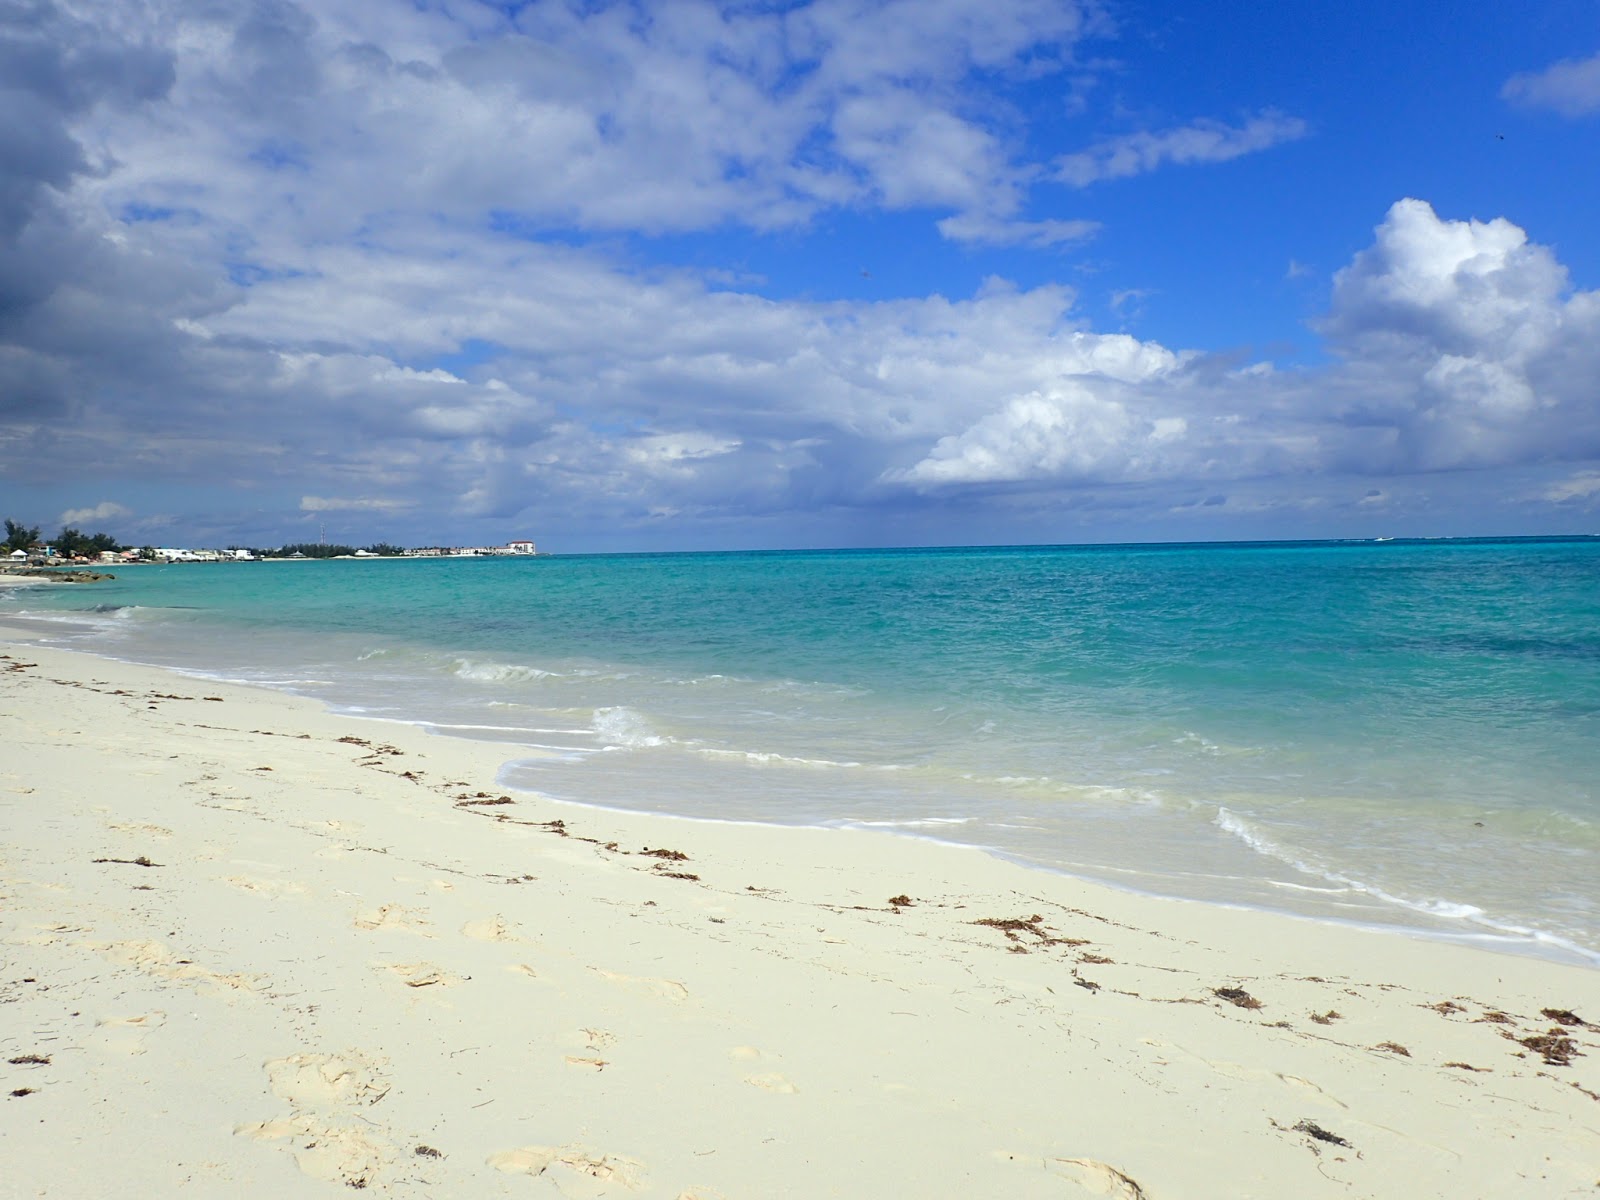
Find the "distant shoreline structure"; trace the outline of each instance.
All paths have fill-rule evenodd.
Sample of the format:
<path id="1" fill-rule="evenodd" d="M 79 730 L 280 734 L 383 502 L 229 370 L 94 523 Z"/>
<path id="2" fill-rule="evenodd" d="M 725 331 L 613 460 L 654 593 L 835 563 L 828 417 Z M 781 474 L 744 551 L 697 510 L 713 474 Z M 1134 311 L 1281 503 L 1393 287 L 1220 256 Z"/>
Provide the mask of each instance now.
<path id="1" fill-rule="evenodd" d="M 200 549 L 150 546 L 103 551 L 96 557 L 62 555 L 47 545 L 8 558 L 8 563 L 17 567 L 50 567 L 112 564 L 127 565 L 214 562 L 271 562 L 296 561 L 408 559 L 420 558 L 543 557 L 532 540 L 518 539 L 499 546 L 430 546 L 405 548 L 382 542 L 363 548 L 324 543 L 288 544 L 275 549 L 232 547 L 225 549 Z"/>

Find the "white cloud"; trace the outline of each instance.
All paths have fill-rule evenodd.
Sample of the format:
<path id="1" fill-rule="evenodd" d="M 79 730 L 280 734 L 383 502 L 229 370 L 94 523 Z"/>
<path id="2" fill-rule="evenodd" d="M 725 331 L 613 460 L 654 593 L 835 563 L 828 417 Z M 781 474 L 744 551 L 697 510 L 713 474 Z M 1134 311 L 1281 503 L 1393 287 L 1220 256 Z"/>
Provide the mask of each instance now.
<path id="1" fill-rule="evenodd" d="M 1064 246 L 1095 231 L 1083 220 L 1026 218 L 1043 174 L 986 79 L 1063 69 L 1091 26 L 1083 8 L 1050 0 L 928 0 L 914 5 L 818 0 L 785 8 L 679 3 L 641 7 L 527 5 L 513 17 L 484 6 L 333 0 L 315 6 L 154 0 L 82 7 L 82 19 L 40 0 L 57 33 L 17 52 L 69 98 L 30 93 L 28 111 L 0 109 L 0 134 L 26 132 L 39 152 L 0 163 L 0 437 L 10 482 L 55 485 L 62 470 L 178 488 L 250 487 L 252 507 L 371 514 L 390 526 L 441 515 L 510 519 L 535 508 L 543 520 L 607 529 L 668 514 L 680 522 L 906 510 L 923 501 L 1077 503 L 1095 485 L 1238 497 L 1237 480 L 1344 480 L 1327 495 L 1360 495 L 1345 476 L 1484 467 L 1566 472 L 1600 457 L 1600 297 L 1573 290 L 1559 261 L 1509 221 L 1443 221 L 1419 200 L 1399 203 L 1337 281 L 1322 329 L 1339 362 L 1303 371 L 1211 357 L 1088 328 L 1071 288 L 988 282 L 972 293 L 842 301 L 762 297 L 747 273 L 653 268 L 641 239 L 583 241 L 583 231 L 796 227 L 826 211 L 932 207 L 943 237 L 972 245 Z M 1268 112 L 1234 127 L 1210 122 L 1104 142 L 1062 166 L 1069 183 L 1243 155 L 1305 133 L 1302 123 Z M 1251 504 L 1288 506 L 1262 482 Z"/>
<path id="2" fill-rule="evenodd" d="M 1580 504 L 1588 508 L 1600 501 L 1600 471 L 1583 471 L 1546 486 L 1539 494 L 1539 498 L 1553 504 Z"/>
<path id="3" fill-rule="evenodd" d="M 69 509 L 62 513 L 60 518 L 63 524 L 69 526 L 78 526 L 98 522 L 103 522 L 131 516 L 133 511 L 120 504 L 112 501 L 104 501 L 92 507 Z"/>
<path id="4" fill-rule="evenodd" d="M 398 512 L 414 506 L 414 502 L 401 500 L 378 498 L 343 498 L 306 495 L 301 498 L 299 506 L 301 511 L 313 513 L 336 512 Z"/>
<path id="5" fill-rule="evenodd" d="M 1223 162 L 1306 136 L 1309 126 L 1301 119 L 1270 111 L 1259 114 L 1237 128 L 1212 120 L 1200 120 L 1183 127 L 1157 132 L 1142 131 L 1103 141 L 1082 152 L 1065 156 L 1056 163 L 1055 178 L 1072 187 L 1085 187 L 1102 180 L 1124 178 L 1150 172 L 1168 163 L 1182 165 Z"/>
<path id="6" fill-rule="evenodd" d="M 1569 59 L 1558 62 L 1541 71 L 1518 74 L 1510 78 L 1501 89 L 1502 98 L 1525 107 L 1550 109 L 1569 117 L 1577 117 L 1600 111 L 1600 53 L 1586 59 Z"/>
<path id="7" fill-rule="evenodd" d="M 1595 406 L 1591 382 L 1600 375 L 1600 292 L 1572 293 L 1567 273 L 1548 248 L 1529 243 L 1524 231 L 1504 218 L 1486 222 L 1441 220 L 1425 202 L 1408 198 L 1395 204 L 1378 230 L 1375 243 L 1335 276 L 1331 313 L 1319 325 L 1348 360 L 1350 376 L 1366 393 L 1350 406 L 1353 418 L 1386 423 L 1394 433 L 1395 465 L 1422 469 L 1503 464 L 1542 457 L 1569 458 L 1600 454 L 1600 411 Z"/>
<path id="8" fill-rule="evenodd" d="M 1019 245 L 1041 248 L 1082 241 L 1091 237 L 1102 229 L 1098 222 L 1083 220 L 1063 220 L 1053 219 L 1030 221 L 981 216 L 973 213 L 964 213 L 937 221 L 939 232 L 949 240 L 989 245 Z"/>

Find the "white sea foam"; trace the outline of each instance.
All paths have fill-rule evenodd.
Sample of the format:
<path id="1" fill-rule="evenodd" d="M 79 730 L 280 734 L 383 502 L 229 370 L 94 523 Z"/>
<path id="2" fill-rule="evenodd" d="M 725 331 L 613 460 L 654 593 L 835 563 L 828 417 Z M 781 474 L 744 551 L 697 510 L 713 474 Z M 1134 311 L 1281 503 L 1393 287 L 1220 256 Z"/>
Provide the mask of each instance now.
<path id="1" fill-rule="evenodd" d="M 1439 898 L 1417 898 L 1398 895 L 1384 888 L 1310 863 L 1284 848 L 1224 807 L 1220 807 L 1212 821 L 1216 826 L 1239 839 L 1255 851 L 1346 889 L 1366 895 L 1387 904 L 1435 918 L 1480 926 L 1485 932 L 1476 936 L 1516 943 L 1532 942 L 1564 951 L 1591 962 L 1600 962 L 1600 954 L 1559 936 L 1527 926 L 1491 918 L 1480 906 Z"/>
<path id="2" fill-rule="evenodd" d="M 827 769 L 861 768 L 864 764 L 854 761 L 845 761 L 800 757 L 771 752 L 730 750 L 712 747 L 693 747 L 694 752 L 706 758 L 750 762 L 755 764 Z"/>
<path id="3" fill-rule="evenodd" d="M 462 679 L 480 683 L 514 683 L 555 677 L 557 673 L 528 665 L 497 662 L 485 662 L 462 658 L 454 659 L 454 665 L 451 673 Z"/>
<path id="4" fill-rule="evenodd" d="M 670 741 L 656 733 L 645 718 L 635 710 L 624 706 L 595 709 L 591 727 L 606 749 L 637 749 L 659 747 Z"/>

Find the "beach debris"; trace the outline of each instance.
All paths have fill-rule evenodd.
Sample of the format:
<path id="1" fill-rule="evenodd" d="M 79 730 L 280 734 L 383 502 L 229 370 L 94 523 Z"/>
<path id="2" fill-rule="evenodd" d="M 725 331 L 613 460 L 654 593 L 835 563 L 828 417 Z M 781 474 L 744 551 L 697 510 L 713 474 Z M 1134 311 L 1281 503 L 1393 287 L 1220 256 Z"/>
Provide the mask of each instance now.
<path id="1" fill-rule="evenodd" d="M 52 1060 L 49 1056 L 34 1054 L 29 1054 L 13 1057 L 7 1060 L 10 1065 L 49 1065 Z"/>
<path id="2" fill-rule="evenodd" d="M 1493 1069 L 1477 1067 L 1462 1061 L 1451 1061 L 1443 1064 L 1444 1067 L 1464 1070 L 1477 1073 L 1490 1073 Z"/>
<path id="3" fill-rule="evenodd" d="M 1514 1023 L 1514 1019 L 1508 1014 L 1499 1010 L 1486 1010 L 1478 1020 L 1479 1023 L 1510 1024 Z"/>
<path id="4" fill-rule="evenodd" d="M 1042 915 L 1037 913 L 1027 918 L 986 918 L 974 920 L 971 924 L 996 929 L 1004 934 L 1014 952 L 1027 952 L 1030 945 L 1024 942 L 1021 936 L 1024 932 L 1036 939 L 1031 946 L 1037 948 L 1059 945 L 1076 946 L 1086 944 L 1087 940 L 1057 937 L 1044 926 Z"/>
<path id="5" fill-rule="evenodd" d="M 442 1152 L 435 1148 L 424 1144 L 420 1144 L 414 1149 L 414 1154 L 418 1156 L 434 1158 L 443 1158 Z"/>
<path id="6" fill-rule="evenodd" d="M 459 798 L 456 803 L 462 807 L 485 806 L 498 806 L 515 804 L 514 800 L 509 796 L 487 797 L 483 792 L 477 795 L 484 798 Z"/>
<path id="7" fill-rule="evenodd" d="M 1386 1041 L 1378 1044 L 1372 1048 L 1405 1057 L 1411 1057 L 1410 1051 L 1404 1046 L 1398 1043 L 1390 1041 Z"/>
<path id="8" fill-rule="evenodd" d="M 699 881 L 700 877 L 696 874 L 685 872 L 678 872 L 662 870 L 658 869 L 657 873 L 662 877 L 692 881 Z"/>
<path id="9" fill-rule="evenodd" d="M 159 867 L 163 865 L 152 861 L 146 856 L 142 855 L 133 859 L 128 859 L 104 857 L 91 860 L 96 864 L 106 863 L 113 863 L 129 865 L 136 865 L 147 868 L 154 867 Z"/>
<path id="10" fill-rule="evenodd" d="M 12 1090 L 9 1094 L 13 1097 L 20 1098 L 36 1093 L 36 1089 L 24 1087 Z"/>
<path id="11" fill-rule="evenodd" d="M 897 912 L 902 908 L 913 906 L 914 902 L 907 894 L 902 894 L 889 898 L 887 904 Z"/>
<path id="12" fill-rule="evenodd" d="M 1320 1025 L 1329 1025 L 1336 1020 L 1341 1019 L 1342 1015 L 1336 1010 L 1330 1009 L 1326 1013 L 1320 1014 L 1310 1014 L 1309 1018 L 1311 1021 Z"/>
<path id="13" fill-rule="evenodd" d="M 1304 1119 L 1292 1127 L 1293 1131 L 1304 1133 L 1318 1141 L 1346 1148 L 1353 1148 L 1351 1143 L 1346 1139 L 1325 1129 L 1308 1119 Z"/>
<path id="14" fill-rule="evenodd" d="M 1541 1009 L 1541 1015 L 1564 1026 L 1581 1027 L 1588 1027 L 1589 1023 L 1569 1010 L 1550 1008 Z"/>
<path id="15" fill-rule="evenodd" d="M 1239 1008 L 1250 1010 L 1257 1010 L 1263 1007 L 1262 1003 L 1242 988 L 1229 986 L 1211 989 L 1213 995 Z"/>
<path id="16" fill-rule="evenodd" d="M 1450 1015 L 1467 1011 L 1464 1007 L 1450 1000 L 1444 1000 L 1434 1004 L 1421 1006 L 1443 1015 Z"/>
<path id="17" fill-rule="evenodd" d="M 660 848 L 652 849 L 647 847 L 642 849 L 639 853 L 644 856 L 673 861 L 687 861 L 689 856 L 685 853 L 677 850 Z"/>
<path id="18" fill-rule="evenodd" d="M 1541 1055 L 1546 1065 L 1570 1065 L 1572 1058 L 1581 1054 L 1574 1041 L 1558 1024 L 1545 1033 L 1513 1040 Z"/>

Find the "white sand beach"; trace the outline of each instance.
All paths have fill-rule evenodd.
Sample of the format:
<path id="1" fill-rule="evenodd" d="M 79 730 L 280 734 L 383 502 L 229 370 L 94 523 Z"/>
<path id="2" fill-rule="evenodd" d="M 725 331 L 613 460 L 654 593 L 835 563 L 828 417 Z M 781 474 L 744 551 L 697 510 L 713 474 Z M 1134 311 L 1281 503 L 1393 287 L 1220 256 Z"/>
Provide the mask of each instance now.
<path id="1" fill-rule="evenodd" d="M 704 823 L 576 808 L 495 787 L 504 747 L 331 715 L 309 701 L 34 646 L 10 636 L 0 664 L 0 1196 L 248 1197 L 326 1196 L 350 1188 L 391 1196 L 546 1196 L 737 1200 L 771 1197 L 1465 1198 L 1595 1196 L 1600 1185 L 1600 972 L 1458 945 L 1118 892 L 964 850 L 885 834 Z"/>

